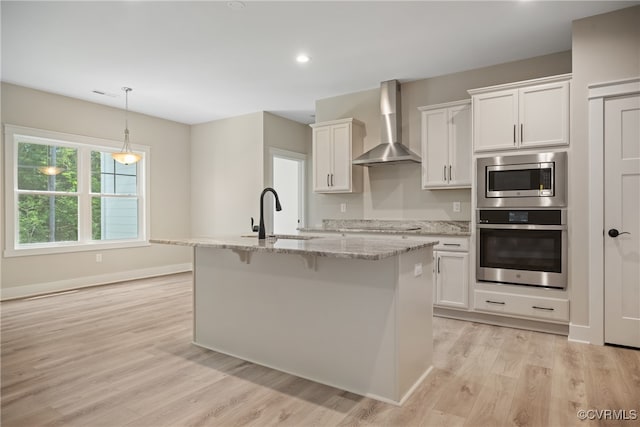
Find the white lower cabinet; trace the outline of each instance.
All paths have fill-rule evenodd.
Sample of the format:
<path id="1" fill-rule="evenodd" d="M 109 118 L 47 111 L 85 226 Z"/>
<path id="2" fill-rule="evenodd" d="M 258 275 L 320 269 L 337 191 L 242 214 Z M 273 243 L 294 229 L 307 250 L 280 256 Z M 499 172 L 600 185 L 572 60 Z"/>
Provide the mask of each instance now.
<path id="1" fill-rule="evenodd" d="M 434 236 L 439 242 L 434 248 L 434 277 L 433 281 L 434 285 L 434 305 L 442 307 L 468 310 L 469 306 L 469 269 L 468 262 L 469 238 L 463 237 Z"/>
<path id="2" fill-rule="evenodd" d="M 439 251 L 434 251 L 434 304 L 447 307 L 468 308 L 468 285 L 469 281 L 468 264 L 468 253 L 464 252 L 459 252 Z"/>
<path id="3" fill-rule="evenodd" d="M 474 307 L 476 311 L 483 311 L 511 316 L 515 316 L 562 322 L 567 322 L 569 319 L 569 300 L 561 298 L 541 297 L 480 290 L 474 291 Z"/>

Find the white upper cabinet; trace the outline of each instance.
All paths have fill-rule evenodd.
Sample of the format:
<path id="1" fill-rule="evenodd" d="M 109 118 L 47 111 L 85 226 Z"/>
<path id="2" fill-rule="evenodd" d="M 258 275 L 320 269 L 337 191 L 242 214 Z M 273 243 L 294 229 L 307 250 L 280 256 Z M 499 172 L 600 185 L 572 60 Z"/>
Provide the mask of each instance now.
<path id="1" fill-rule="evenodd" d="M 510 149 L 517 148 L 516 138 L 518 118 L 518 97 L 517 90 L 509 90 L 480 94 L 473 97 L 473 137 L 474 151 L 484 151 Z"/>
<path id="2" fill-rule="evenodd" d="M 334 193 L 361 192 L 363 171 L 361 167 L 351 165 L 353 158 L 362 153 L 363 139 L 363 123 L 354 119 L 343 119 L 309 125 L 313 128 L 313 187 L 315 192 Z"/>
<path id="3" fill-rule="evenodd" d="M 519 89 L 519 106 L 520 128 L 519 142 L 521 146 L 532 146 L 561 145 L 569 143 L 569 81 L 556 82 Z"/>
<path id="4" fill-rule="evenodd" d="M 497 151 L 569 144 L 569 101 L 570 75 L 557 76 L 485 88 L 469 90 L 473 101 L 473 139 L 474 151 Z"/>
<path id="5" fill-rule="evenodd" d="M 422 130 L 422 189 L 468 188 L 471 186 L 472 153 L 471 144 L 471 100 L 420 107 Z"/>

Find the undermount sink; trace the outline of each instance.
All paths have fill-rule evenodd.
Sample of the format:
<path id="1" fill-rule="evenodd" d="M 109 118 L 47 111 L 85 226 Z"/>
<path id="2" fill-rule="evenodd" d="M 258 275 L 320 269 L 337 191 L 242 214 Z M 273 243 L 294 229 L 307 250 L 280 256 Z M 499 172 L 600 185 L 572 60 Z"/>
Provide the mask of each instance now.
<path id="1" fill-rule="evenodd" d="M 276 235 L 271 235 L 267 237 L 272 238 L 283 239 L 302 240 L 308 240 L 317 238 L 318 236 L 295 235 L 285 235 L 278 234 Z"/>
<path id="2" fill-rule="evenodd" d="M 318 236 L 295 235 L 279 234 L 275 234 L 277 235 L 269 235 L 268 234 L 267 239 L 280 239 L 301 240 L 308 240 L 318 238 Z M 246 235 L 241 235 L 241 237 L 245 237 L 256 238 L 259 236 L 256 234 L 248 234 Z"/>

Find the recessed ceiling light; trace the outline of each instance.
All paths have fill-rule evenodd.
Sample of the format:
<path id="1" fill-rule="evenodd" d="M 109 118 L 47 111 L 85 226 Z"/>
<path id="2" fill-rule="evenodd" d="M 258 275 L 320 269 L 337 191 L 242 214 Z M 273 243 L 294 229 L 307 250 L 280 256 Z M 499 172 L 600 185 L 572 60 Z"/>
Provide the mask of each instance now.
<path id="1" fill-rule="evenodd" d="M 305 54 L 300 54 L 296 57 L 296 61 L 299 63 L 306 63 L 310 61 L 311 57 Z"/>
<path id="2" fill-rule="evenodd" d="M 232 9 L 236 10 L 240 10 L 245 8 L 246 7 L 245 3 L 244 3 L 240 1 L 229 1 L 228 3 L 227 1 L 227 6 Z"/>

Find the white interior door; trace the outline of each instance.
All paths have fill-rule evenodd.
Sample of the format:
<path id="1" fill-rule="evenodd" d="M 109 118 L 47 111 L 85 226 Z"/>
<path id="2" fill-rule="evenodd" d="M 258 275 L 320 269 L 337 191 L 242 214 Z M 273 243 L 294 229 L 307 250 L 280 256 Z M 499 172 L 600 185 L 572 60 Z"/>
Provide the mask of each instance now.
<path id="1" fill-rule="evenodd" d="M 636 95 L 606 99 L 604 106 L 605 117 L 604 130 L 604 179 L 605 269 L 605 342 L 640 348 L 640 96 Z"/>

